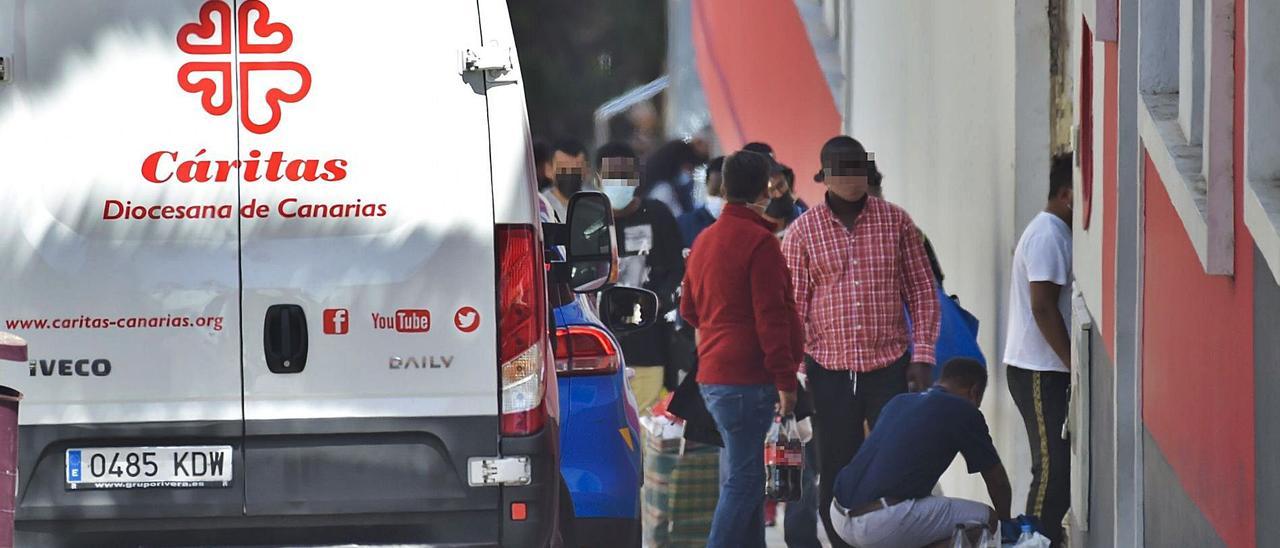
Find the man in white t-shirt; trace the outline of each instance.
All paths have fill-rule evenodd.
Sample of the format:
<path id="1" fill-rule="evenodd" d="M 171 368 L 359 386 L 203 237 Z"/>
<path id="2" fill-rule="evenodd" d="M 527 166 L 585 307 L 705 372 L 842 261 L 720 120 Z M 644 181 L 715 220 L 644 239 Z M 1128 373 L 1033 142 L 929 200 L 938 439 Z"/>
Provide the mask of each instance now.
<path id="1" fill-rule="evenodd" d="M 1062 155 L 1054 158 L 1050 173 L 1050 192 L 1047 206 L 1027 226 L 1015 250 L 1010 291 L 1007 339 L 1004 355 L 1010 392 L 1025 422 L 1031 449 L 1033 478 L 1025 512 L 1040 518 L 1043 528 L 1056 547 L 1062 542 L 1062 522 L 1070 503 L 1070 447 L 1061 435 L 1067 412 L 1070 381 L 1070 342 L 1068 331 L 1071 311 L 1072 251 L 1072 211 L 1073 197 L 1071 156 Z"/>

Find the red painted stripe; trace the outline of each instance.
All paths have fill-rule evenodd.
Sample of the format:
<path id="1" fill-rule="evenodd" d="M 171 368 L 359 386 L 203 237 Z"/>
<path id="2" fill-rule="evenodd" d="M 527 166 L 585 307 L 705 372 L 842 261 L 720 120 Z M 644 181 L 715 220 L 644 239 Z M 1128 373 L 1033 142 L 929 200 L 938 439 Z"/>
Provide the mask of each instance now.
<path id="1" fill-rule="evenodd" d="M 1142 383 L 1144 424 L 1176 473 L 1186 492 L 1230 547 L 1254 546 L 1255 528 L 1255 408 L 1253 326 L 1253 241 L 1236 216 L 1236 277 L 1207 276 L 1149 156 L 1144 157 L 1145 196 Z M 1237 195 L 1237 215 L 1242 202 Z"/>
<path id="2" fill-rule="evenodd" d="M 811 203 L 821 198 L 824 187 L 812 182 L 812 176 L 819 168 L 819 151 L 824 142 L 841 131 L 841 118 L 808 36 L 803 20 L 793 0 L 694 0 L 693 29 L 699 75 L 704 85 L 713 125 L 724 149 L 733 151 L 750 141 L 765 141 L 772 145 L 779 160 L 795 169 L 800 194 Z"/>
<path id="3" fill-rule="evenodd" d="M 703 77 L 703 81 L 715 86 L 728 112 L 728 120 L 724 131 L 732 134 L 733 142 L 743 144 L 747 142 L 742 130 L 742 126 L 730 88 L 722 66 L 716 53 L 715 40 L 711 38 L 714 32 L 714 27 L 708 23 L 704 6 L 704 0 L 694 0 L 692 7 L 694 15 L 694 41 L 705 51 L 706 65 L 713 72 L 715 77 L 710 79 Z M 724 136 L 720 136 L 721 141 L 728 141 Z"/>

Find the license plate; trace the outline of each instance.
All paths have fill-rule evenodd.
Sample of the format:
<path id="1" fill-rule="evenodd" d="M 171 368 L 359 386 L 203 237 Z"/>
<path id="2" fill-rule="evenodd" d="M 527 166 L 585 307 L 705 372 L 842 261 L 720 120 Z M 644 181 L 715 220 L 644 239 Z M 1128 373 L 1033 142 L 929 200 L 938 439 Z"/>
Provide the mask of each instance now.
<path id="1" fill-rule="evenodd" d="M 229 486 L 232 480 L 232 446 L 184 446 L 180 447 L 132 447 L 67 449 L 66 454 L 66 481 L 68 489 L 216 488 Z"/>

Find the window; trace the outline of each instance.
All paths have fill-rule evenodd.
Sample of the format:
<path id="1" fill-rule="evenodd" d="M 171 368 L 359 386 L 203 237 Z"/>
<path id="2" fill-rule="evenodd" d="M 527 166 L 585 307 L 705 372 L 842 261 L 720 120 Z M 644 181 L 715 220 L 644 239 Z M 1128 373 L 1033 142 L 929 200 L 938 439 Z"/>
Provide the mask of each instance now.
<path id="1" fill-rule="evenodd" d="M 1139 129 L 1143 144 L 1153 162 L 1207 274 L 1231 275 L 1234 267 L 1234 184 L 1232 179 L 1234 83 L 1234 0 L 1141 1 L 1139 17 L 1139 82 L 1143 104 L 1139 111 Z"/>
<path id="2" fill-rule="evenodd" d="M 1094 149 L 1093 145 L 1094 133 L 1094 112 L 1093 97 L 1094 93 L 1093 34 L 1086 19 L 1082 23 L 1082 33 L 1079 94 L 1080 113 L 1079 118 L 1080 127 L 1078 141 L 1081 184 L 1079 193 L 1083 206 L 1081 214 L 1084 230 L 1089 230 L 1091 223 L 1093 198 L 1094 168 Z"/>
<path id="3" fill-rule="evenodd" d="M 1245 222 L 1274 275 L 1280 280 L 1280 42 L 1275 41 L 1275 30 L 1280 27 L 1280 3 L 1273 0 L 1249 0 L 1246 7 L 1245 152 Z"/>

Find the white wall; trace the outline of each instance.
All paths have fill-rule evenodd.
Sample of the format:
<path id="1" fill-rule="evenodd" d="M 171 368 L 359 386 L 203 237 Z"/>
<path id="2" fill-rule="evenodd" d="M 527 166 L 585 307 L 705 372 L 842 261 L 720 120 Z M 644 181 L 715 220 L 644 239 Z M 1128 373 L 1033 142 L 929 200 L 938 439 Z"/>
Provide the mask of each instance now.
<path id="1" fill-rule="evenodd" d="M 846 114 L 845 129 L 872 150 L 885 177 L 886 198 L 905 207 L 933 242 L 947 276 L 946 289 L 960 296 L 962 304 L 982 320 L 981 341 L 994 375 L 983 409 L 1014 485 L 1014 513 L 1021 513 L 1031 476 L 1025 427 L 1007 391 L 1001 359 L 1011 255 L 1023 225 L 1043 206 L 1047 190 L 1049 138 L 1048 26 L 1046 0 L 973 0 L 962 2 L 927 0 L 856 0 L 842 24 L 850 25 L 852 40 L 844 52 L 852 61 L 851 79 L 844 100 L 853 106 Z M 943 488 L 948 494 L 986 499 L 985 490 L 979 476 L 967 476 L 959 463 L 944 477 Z M 1015 32 L 1018 20 L 1024 21 L 1022 33 Z"/>

